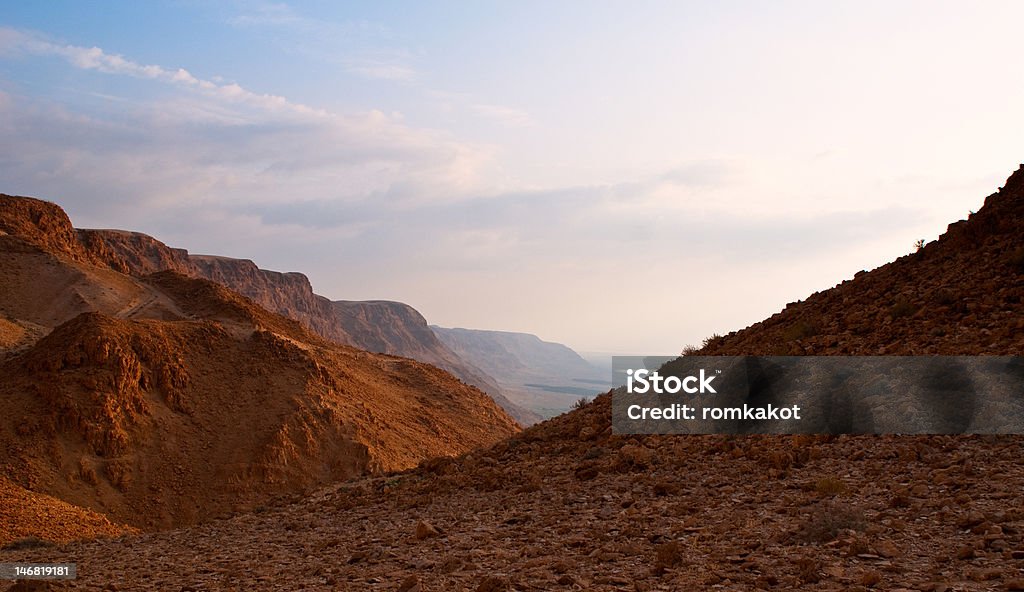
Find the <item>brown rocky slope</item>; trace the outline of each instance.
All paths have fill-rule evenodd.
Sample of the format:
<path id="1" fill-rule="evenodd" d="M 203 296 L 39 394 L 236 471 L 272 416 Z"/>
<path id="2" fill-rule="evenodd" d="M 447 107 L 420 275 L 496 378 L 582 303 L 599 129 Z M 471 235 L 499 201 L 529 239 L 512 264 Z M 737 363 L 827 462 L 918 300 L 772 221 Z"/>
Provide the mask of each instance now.
<path id="1" fill-rule="evenodd" d="M 332 301 L 315 293 L 307 277 L 297 272 L 284 273 L 262 269 L 251 261 L 217 256 L 189 254 L 186 250 L 169 247 L 157 239 L 141 233 L 118 230 L 77 229 L 77 237 L 91 258 L 123 273 L 138 276 L 168 270 L 217 282 L 250 298 L 265 308 L 296 320 L 326 339 L 369 351 L 411 358 L 440 368 L 491 395 L 499 405 L 524 426 L 540 420 L 539 416 L 510 401 L 494 379 L 456 354 L 436 337 L 416 310 L 406 304 L 387 301 Z"/>
<path id="2" fill-rule="evenodd" d="M 615 436 L 610 428 L 610 398 L 606 395 L 578 410 L 543 423 L 491 447 L 456 458 L 427 461 L 414 471 L 332 486 L 299 503 L 200 527 L 108 542 L 83 542 L 48 550 L 9 551 L 0 555 L 2 561 L 67 560 L 91 570 L 70 587 L 96 590 L 113 581 L 121 589 L 201 589 L 582 590 L 801 589 L 824 590 L 1014 590 L 1024 588 L 1024 474 L 1021 437 L 899 436 Z M 968 221 L 957 224 L 924 255 L 908 257 L 802 302 L 761 324 L 711 342 L 701 353 L 770 353 L 795 346 L 826 354 L 848 346 L 850 353 L 919 352 L 1022 354 L 1018 333 L 996 330 L 1021 318 L 1021 273 L 1014 256 L 1024 241 L 1024 172 L 1019 172 Z M 931 307 L 923 292 L 918 312 L 906 314 L 878 294 L 913 295 L 932 276 L 954 280 L 939 284 L 950 293 Z M 835 297 L 842 292 L 846 307 L 829 309 L 818 304 Z M 124 564 L 145 565 L 148 573 L 125 573 Z M 814 332 L 800 327 L 808 317 L 823 323 Z M 862 331 L 851 328 L 862 319 L 879 320 Z M 921 330 L 941 323 L 952 331 Z M 957 271 L 972 281 L 955 281 Z M 991 288 L 981 293 L 974 281 Z"/>
<path id="3" fill-rule="evenodd" d="M 277 496 L 297 494 L 342 478 L 413 466 L 423 458 L 461 453 L 515 433 L 519 428 L 488 396 L 439 369 L 408 359 L 371 353 L 333 343 L 215 283 L 165 271 L 136 279 L 92 264 L 71 239 L 55 249 L 49 227 L 18 226 L 10 220 L 31 209 L 11 207 L 5 199 L 0 210 L 6 234 L 0 240 L 0 312 L 10 335 L 0 353 L 0 466 L 11 483 L 57 512 L 46 496 L 98 512 L 120 522 L 147 529 L 186 524 L 268 503 Z M 19 520 L 3 501 L 0 522 Z M 0 533 L 1 541 L 25 532 L 13 527 Z M 53 215 L 54 205 L 30 204 Z"/>

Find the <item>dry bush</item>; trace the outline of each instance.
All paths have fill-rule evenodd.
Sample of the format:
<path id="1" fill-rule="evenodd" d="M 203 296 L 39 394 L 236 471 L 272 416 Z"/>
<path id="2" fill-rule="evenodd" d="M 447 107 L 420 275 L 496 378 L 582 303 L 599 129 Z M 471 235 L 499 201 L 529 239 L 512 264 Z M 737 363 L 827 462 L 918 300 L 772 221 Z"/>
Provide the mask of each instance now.
<path id="1" fill-rule="evenodd" d="M 851 530 L 862 531 L 866 526 L 866 519 L 862 510 L 849 504 L 829 500 L 820 503 L 814 508 L 794 536 L 798 541 L 808 543 L 824 543 L 834 540 L 843 530 Z"/>
<path id="2" fill-rule="evenodd" d="M 811 320 L 807 320 L 801 319 L 786 328 L 783 332 L 783 339 L 786 341 L 795 341 L 808 338 L 819 334 L 821 330 L 818 322 Z"/>
<path id="3" fill-rule="evenodd" d="M 903 318 L 913 316 L 918 311 L 919 307 L 902 296 L 897 298 L 894 304 L 890 310 L 890 314 L 893 319 Z"/>
<path id="4" fill-rule="evenodd" d="M 4 545 L 0 550 L 19 550 L 43 548 L 53 547 L 54 543 L 39 538 L 34 536 L 31 536 L 13 541 Z"/>
<path id="5" fill-rule="evenodd" d="M 847 491 L 847 486 L 840 478 L 832 476 L 824 476 L 815 483 L 815 490 L 818 495 L 825 497 L 830 497 L 845 494 Z"/>

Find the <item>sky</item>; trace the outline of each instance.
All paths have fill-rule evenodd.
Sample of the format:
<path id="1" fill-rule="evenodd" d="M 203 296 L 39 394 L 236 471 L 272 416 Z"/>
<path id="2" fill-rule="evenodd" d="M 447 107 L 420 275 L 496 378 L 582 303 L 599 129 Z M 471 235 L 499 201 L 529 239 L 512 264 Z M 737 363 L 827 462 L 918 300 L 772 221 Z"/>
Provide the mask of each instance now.
<path id="1" fill-rule="evenodd" d="M 917 239 L 934 240 L 954 221 L 977 209 L 1024 160 L 1024 79 L 1018 75 L 1024 2 L 800 2 L 583 2 L 209 2 L 182 1 L 6 3 L 0 11 L 0 192 L 54 200 L 78 227 L 134 229 L 191 252 L 251 259 L 263 268 L 306 273 L 317 292 L 335 300 L 394 299 L 414 306 L 434 325 L 529 332 L 583 351 L 669 355 L 712 334 L 742 329 L 809 295 L 910 252 Z"/>

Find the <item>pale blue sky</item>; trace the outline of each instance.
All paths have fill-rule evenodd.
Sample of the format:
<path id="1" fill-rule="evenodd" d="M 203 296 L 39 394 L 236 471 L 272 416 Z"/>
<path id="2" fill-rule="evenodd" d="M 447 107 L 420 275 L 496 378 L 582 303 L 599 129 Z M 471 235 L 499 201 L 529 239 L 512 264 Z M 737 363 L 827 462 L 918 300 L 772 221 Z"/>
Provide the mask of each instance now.
<path id="1" fill-rule="evenodd" d="M 1017 75 L 1024 4 L 1012 2 L 444 2 L 292 3 L 180 2 L 8 3 L 0 13 L 0 191 L 37 196 L 61 203 L 79 226 L 134 228 L 193 251 L 249 258 L 266 268 L 307 272 L 317 291 L 335 299 L 393 299 L 409 302 L 437 325 L 528 331 L 582 350 L 669 354 L 704 337 L 744 327 L 796 300 L 910 251 L 915 240 L 932 238 L 979 205 L 1024 158 L 1024 79 Z"/>

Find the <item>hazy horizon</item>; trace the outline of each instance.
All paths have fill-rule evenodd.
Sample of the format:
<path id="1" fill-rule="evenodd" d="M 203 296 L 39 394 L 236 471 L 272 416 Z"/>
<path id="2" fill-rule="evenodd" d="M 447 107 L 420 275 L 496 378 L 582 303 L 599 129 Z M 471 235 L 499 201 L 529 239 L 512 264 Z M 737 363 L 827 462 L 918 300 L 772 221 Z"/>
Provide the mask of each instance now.
<path id="1" fill-rule="evenodd" d="M 61 204 L 77 226 L 137 230 L 191 252 L 250 259 L 265 269 L 306 273 L 316 292 L 335 300 L 396 300 L 410 304 L 439 326 L 527 332 L 586 353 L 673 353 L 710 335 L 744 328 L 811 294 L 910 252 L 917 239 L 932 240 L 994 192 L 1024 158 L 1024 83 L 1012 68 L 1024 4 L 1010 2 L 680 3 L 372 3 L 368 4 L 232 2 L 215 5 L 186 1 L 89 5 L 67 2 L 7 7 L 0 19 L 0 192 L 38 197 Z"/>

